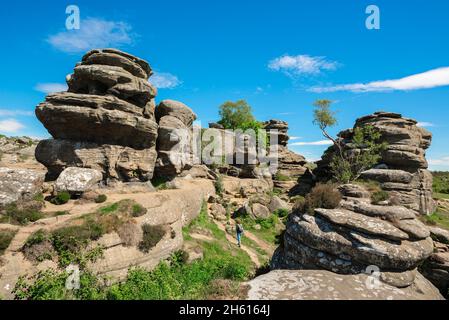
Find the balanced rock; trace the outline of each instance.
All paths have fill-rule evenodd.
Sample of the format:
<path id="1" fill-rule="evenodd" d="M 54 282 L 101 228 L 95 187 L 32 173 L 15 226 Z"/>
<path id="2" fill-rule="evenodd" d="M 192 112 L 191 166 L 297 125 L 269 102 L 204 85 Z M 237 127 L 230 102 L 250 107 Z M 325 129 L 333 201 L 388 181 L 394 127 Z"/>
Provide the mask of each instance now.
<path id="1" fill-rule="evenodd" d="M 36 159 L 48 168 L 47 179 L 56 179 L 66 167 L 79 167 L 100 170 L 105 180 L 134 181 L 146 181 L 152 178 L 156 159 L 156 144 L 158 129 L 154 114 L 157 90 L 146 80 L 153 73 L 147 62 L 131 55 L 114 49 L 104 49 L 90 51 L 75 68 L 73 75 L 68 76 L 67 82 L 69 87 L 69 91 L 50 95 L 36 109 L 36 114 L 54 139 L 42 141 L 36 149 Z"/>
<path id="2" fill-rule="evenodd" d="M 432 137 L 431 133 L 425 129 L 417 126 L 417 121 L 405 118 L 400 114 L 384 112 L 377 112 L 372 115 L 362 117 L 356 121 L 354 128 L 373 126 L 381 135 L 381 142 L 386 142 L 387 146 L 386 150 L 382 153 L 380 162 L 376 168 L 367 171 L 362 174 L 361 178 L 377 181 L 381 184 L 382 189 L 388 192 L 391 198 L 397 203 L 413 210 L 418 214 L 432 214 L 435 208 L 435 204 L 432 198 L 432 174 L 427 170 L 428 166 L 425 154 L 431 143 Z M 332 145 L 325 153 L 318 163 L 318 167 L 314 172 L 318 180 L 328 180 L 330 176 L 330 163 L 336 151 Z M 350 129 L 339 133 L 339 138 L 347 150 L 354 150 L 351 142 L 354 130 Z"/>

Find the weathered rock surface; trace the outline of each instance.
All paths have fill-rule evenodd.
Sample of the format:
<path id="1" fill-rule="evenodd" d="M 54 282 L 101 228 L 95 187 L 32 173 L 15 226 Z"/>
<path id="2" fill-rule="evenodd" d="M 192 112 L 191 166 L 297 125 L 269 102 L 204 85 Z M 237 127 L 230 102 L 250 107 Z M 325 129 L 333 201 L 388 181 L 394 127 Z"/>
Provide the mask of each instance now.
<path id="1" fill-rule="evenodd" d="M 434 251 L 428 260 L 420 266 L 420 270 L 423 275 L 438 288 L 443 296 L 449 298 L 449 231 L 436 227 L 429 227 L 431 235 L 434 240 Z"/>
<path id="2" fill-rule="evenodd" d="M 0 207 L 20 201 L 30 201 L 34 197 L 41 192 L 44 181 L 44 173 L 31 170 L 23 169 L 0 168 Z"/>
<path id="3" fill-rule="evenodd" d="M 66 167 L 79 167 L 100 170 L 105 180 L 132 181 L 147 181 L 152 178 L 156 159 L 156 143 L 158 132 L 158 126 L 154 117 L 156 89 L 147 80 L 153 72 L 146 61 L 115 49 L 91 50 L 83 58 L 82 62 L 76 66 L 73 74 L 67 78 L 69 92 L 51 94 L 36 109 L 36 115 L 55 139 L 42 141 L 36 149 L 36 159 L 48 168 L 48 179 L 55 179 Z"/>
<path id="4" fill-rule="evenodd" d="M 248 294 L 248 300 L 443 300 L 442 296 L 431 283 L 418 273 L 414 279 L 413 285 L 403 288 L 399 288 L 380 282 L 373 282 L 372 278 L 366 274 L 348 275 L 341 275 L 323 270 L 276 270 L 258 277 L 247 283 L 250 287 Z"/>
<path id="5" fill-rule="evenodd" d="M 156 108 L 155 114 L 159 125 L 159 130 L 157 144 L 158 157 L 155 169 L 155 175 L 159 177 L 173 177 L 179 174 L 193 165 L 192 130 L 192 124 L 196 117 L 192 110 L 181 102 L 170 100 L 163 100 Z"/>
<path id="6" fill-rule="evenodd" d="M 387 143 L 387 149 L 383 152 L 381 160 L 377 168 L 364 172 L 361 178 L 379 181 L 383 190 L 387 191 L 395 202 L 413 210 L 420 214 L 432 214 L 435 208 L 435 204 L 432 198 L 432 174 L 427 170 L 428 164 L 424 154 L 431 144 L 432 137 L 431 133 L 417 125 L 417 121 L 403 117 L 399 113 L 377 112 L 358 119 L 354 127 L 372 126 L 381 133 L 381 141 Z M 330 176 L 329 165 L 335 151 L 335 147 L 330 147 L 318 163 L 318 167 L 314 172 L 318 180 L 328 180 Z M 351 141 L 353 134 L 353 129 L 343 131 L 338 135 L 347 149 L 352 149 Z"/>
<path id="7" fill-rule="evenodd" d="M 81 194 L 94 188 L 103 178 L 102 174 L 99 170 L 81 168 L 73 167 L 69 167 L 62 172 L 56 181 L 55 186 L 55 191 L 57 192 L 66 191 L 72 194 Z"/>
<path id="8" fill-rule="evenodd" d="M 40 142 L 36 150 L 36 159 L 41 163 L 46 166 L 48 170 L 47 177 L 50 180 L 56 180 L 60 173 L 67 167 L 78 167 L 94 169 L 101 171 L 105 180 L 115 180 L 128 182 L 139 181 L 147 181 L 152 178 L 154 170 L 154 166 L 157 156 L 156 147 L 147 149 L 139 150 L 133 148 L 116 145 L 99 144 L 86 142 L 79 142 L 68 140 L 45 140 Z"/>
<path id="9" fill-rule="evenodd" d="M 339 208 L 333 209 L 316 208 L 313 216 L 297 212 L 290 216 L 286 228 L 283 245 L 279 247 L 272 260 L 272 268 L 277 269 L 323 269 L 341 274 L 357 274 L 365 272 L 370 266 L 376 266 L 384 276 L 379 279 L 390 285 L 402 288 L 413 285 L 416 274 L 414 270 L 433 254 L 434 245 L 427 227 L 417 219 L 415 211 L 401 206 L 390 206 L 372 205 L 369 192 L 360 185 L 344 185 L 339 188 L 344 197 Z"/>

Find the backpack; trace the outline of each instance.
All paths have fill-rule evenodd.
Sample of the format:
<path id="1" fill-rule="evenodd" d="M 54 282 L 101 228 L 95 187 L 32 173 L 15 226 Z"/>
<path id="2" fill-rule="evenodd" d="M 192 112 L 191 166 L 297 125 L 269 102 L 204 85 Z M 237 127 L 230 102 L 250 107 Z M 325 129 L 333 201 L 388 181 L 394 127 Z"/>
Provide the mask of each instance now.
<path id="1" fill-rule="evenodd" d="M 243 228 L 241 224 L 237 224 L 237 232 L 239 233 L 243 233 L 244 229 L 243 231 Z"/>

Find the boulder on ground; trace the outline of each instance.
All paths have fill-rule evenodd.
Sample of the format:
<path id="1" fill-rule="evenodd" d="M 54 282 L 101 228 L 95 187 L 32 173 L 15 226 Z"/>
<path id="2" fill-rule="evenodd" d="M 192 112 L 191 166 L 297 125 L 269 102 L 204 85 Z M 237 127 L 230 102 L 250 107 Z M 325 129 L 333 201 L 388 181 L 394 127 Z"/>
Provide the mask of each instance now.
<path id="1" fill-rule="evenodd" d="M 38 194 L 42 192 L 45 175 L 44 173 L 31 170 L 22 169 L 0 168 L 0 207 L 21 201 L 30 201 Z"/>
<path id="2" fill-rule="evenodd" d="M 72 194 L 81 194 L 88 191 L 92 190 L 103 178 L 102 174 L 99 170 L 81 168 L 75 167 L 71 167 L 64 170 L 58 178 L 55 184 L 55 191 L 58 192 L 66 191 Z"/>

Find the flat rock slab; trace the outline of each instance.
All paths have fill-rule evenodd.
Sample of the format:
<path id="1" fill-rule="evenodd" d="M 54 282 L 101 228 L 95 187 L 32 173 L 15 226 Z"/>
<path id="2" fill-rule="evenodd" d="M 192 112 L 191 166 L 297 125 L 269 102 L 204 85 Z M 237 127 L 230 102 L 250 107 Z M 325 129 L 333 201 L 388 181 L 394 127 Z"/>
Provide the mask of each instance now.
<path id="1" fill-rule="evenodd" d="M 388 222 L 383 220 L 355 213 L 351 211 L 342 209 L 316 209 L 315 213 L 323 217 L 333 223 L 350 229 L 357 230 L 361 232 L 393 240 L 404 240 L 409 238 L 408 234 L 398 229 Z"/>
<path id="2" fill-rule="evenodd" d="M 444 300 L 438 290 L 427 280 L 422 275 L 418 273 L 412 286 L 401 289 L 379 282 L 373 281 L 367 274 L 349 275 L 341 275 L 327 271 L 319 270 L 276 270 L 256 278 L 248 283 L 250 287 L 247 299 L 250 300 Z"/>

